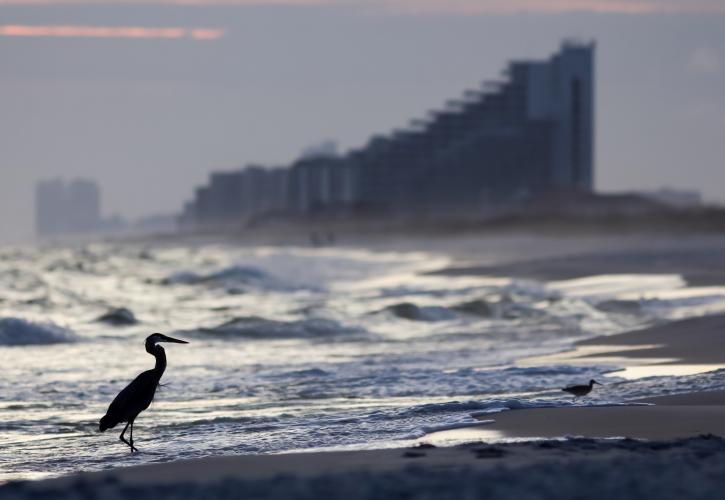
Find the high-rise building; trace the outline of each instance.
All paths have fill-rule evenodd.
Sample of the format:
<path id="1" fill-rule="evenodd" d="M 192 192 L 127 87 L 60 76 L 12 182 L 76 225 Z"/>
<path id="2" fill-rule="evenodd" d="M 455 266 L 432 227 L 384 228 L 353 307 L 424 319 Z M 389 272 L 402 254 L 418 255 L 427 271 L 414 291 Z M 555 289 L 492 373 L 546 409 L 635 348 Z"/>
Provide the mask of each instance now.
<path id="1" fill-rule="evenodd" d="M 431 113 L 427 120 L 417 120 L 411 128 L 398 131 L 386 137 L 374 137 L 364 148 L 353 152 L 345 159 L 358 169 L 357 199 L 364 204 L 396 207 L 437 208 L 447 205 L 467 208 L 525 198 L 550 190 L 592 190 L 593 172 L 593 65 L 594 45 L 566 42 L 559 53 L 545 61 L 524 61 L 510 63 L 501 81 L 484 83 L 481 89 L 466 92 L 460 99 L 449 101 L 444 110 Z"/>
<path id="2" fill-rule="evenodd" d="M 66 215 L 70 232 L 86 232 L 98 230 L 101 224 L 100 201 L 100 191 L 97 184 L 93 181 L 85 179 L 77 179 L 70 182 L 67 187 L 66 210 Z"/>
<path id="3" fill-rule="evenodd" d="M 366 207 L 433 212 L 452 208 L 475 212 L 489 206 L 516 203 L 549 192 L 592 192 L 594 176 L 594 44 L 566 41 L 555 55 L 543 61 L 515 61 L 509 64 L 501 80 L 484 83 L 479 89 L 466 91 L 459 99 L 449 101 L 442 110 L 429 113 L 428 118 L 411 121 L 411 126 L 386 136 L 375 136 L 363 147 L 339 156 L 333 147 L 308 151 L 286 170 L 286 208 L 289 212 L 302 213 L 321 210 L 362 209 Z M 253 178 L 251 168 L 240 172 L 213 175 L 210 186 L 197 190 L 196 199 L 186 205 L 184 221 L 218 220 L 243 214 L 247 217 L 269 208 L 258 200 L 261 194 L 260 181 Z M 280 198 L 274 198 L 276 208 Z"/>
<path id="4" fill-rule="evenodd" d="M 83 179 L 76 179 L 67 184 L 61 179 L 42 180 L 36 184 L 35 200 L 36 214 L 36 234 L 40 236 L 49 236 L 67 233 L 80 233 L 94 231 L 100 229 L 102 224 L 99 188 L 94 181 Z"/>
<path id="5" fill-rule="evenodd" d="M 538 120 L 550 123 L 553 129 L 550 184 L 555 187 L 570 188 L 589 191 L 593 189 L 594 135 L 594 45 L 571 42 L 565 42 L 560 52 L 547 61 L 515 63 L 512 67 L 512 72 L 520 72 L 526 83 L 527 93 L 527 115 L 529 120 Z"/>
<path id="6" fill-rule="evenodd" d="M 37 183 L 35 189 L 35 220 L 36 234 L 40 236 L 60 234 L 65 231 L 65 186 L 62 179 L 53 179 L 51 180 L 44 180 Z"/>
<path id="7" fill-rule="evenodd" d="M 239 170 L 228 172 L 216 172 L 211 174 L 209 185 L 197 188 L 194 199 L 186 203 L 179 222 L 186 226 L 200 226 L 233 225 L 246 222 L 257 214 L 286 211 L 288 204 L 288 169 L 263 168 L 259 166 L 249 166 Z"/>

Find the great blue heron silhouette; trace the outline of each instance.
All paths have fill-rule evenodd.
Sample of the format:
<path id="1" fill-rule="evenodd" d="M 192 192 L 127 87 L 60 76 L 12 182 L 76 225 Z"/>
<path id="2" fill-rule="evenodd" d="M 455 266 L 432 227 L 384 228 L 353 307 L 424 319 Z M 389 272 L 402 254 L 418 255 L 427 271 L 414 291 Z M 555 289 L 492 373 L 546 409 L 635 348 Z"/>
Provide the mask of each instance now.
<path id="1" fill-rule="evenodd" d="M 131 452 L 138 451 L 133 444 L 133 424 L 138 415 L 147 408 L 153 400 L 157 387 L 166 367 L 166 358 L 164 349 L 158 343 L 167 342 L 187 344 L 188 342 L 172 338 L 159 333 L 154 333 L 146 338 L 145 345 L 146 351 L 155 357 L 156 361 L 155 367 L 140 374 L 116 396 L 109 406 L 106 415 L 101 418 L 99 425 L 99 431 L 101 432 L 114 427 L 122 422 L 127 422 L 119 438 L 131 448 Z M 130 442 L 124 438 L 125 433 L 129 426 L 131 427 L 130 436 Z"/>

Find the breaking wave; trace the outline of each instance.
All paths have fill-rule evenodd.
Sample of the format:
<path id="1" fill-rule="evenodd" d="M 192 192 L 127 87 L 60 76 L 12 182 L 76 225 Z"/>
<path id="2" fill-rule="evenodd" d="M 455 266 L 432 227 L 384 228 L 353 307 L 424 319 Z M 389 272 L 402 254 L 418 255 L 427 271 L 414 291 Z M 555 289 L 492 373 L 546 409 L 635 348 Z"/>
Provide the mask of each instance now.
<path id="1" fill-rule="evenodd" d="M 255 267 L 236 265 L 232 265 L 207 274 L 202 274 L 191 271 L 179 271 L 172 274 L 161 280 L 161 283 L 165 285 L 183 284 L 192 285 L 201 284 L 211 286 L 226 287 L 229 292 L 241 291 L 240 287 L 247 285 L 262 288 L 279 288 L 284 285 L 278 279 Z"/>
<path id="2" fill-rule="evenodd" d="M 410 302 L 402 302 L 391 305 L 378 312 L 387 312 L 399 318 L 414 321 L 432 322 L 453 320 L 462 315 L 472 316 L 481 318 L 510 320 L 528 318 L 537 318 L 547 315 L 546 311 L 531 304 L 521 303 L 505 297 L 496 301 L 489 301 L 482 299 L 473 300 L 455 305 L 451 307 L 437 306 L 420 306 Z"/>
<path id="3" fill-rule="evenodd" d="M 212 328 L 202 328 L 183 333 L 231 339 L 240 338 L 269 339 L 326 338 L 338 336 L 364 333 L 361 329 L 344 326 L 332 320 L 319 318 L 306 319 L 295 321 L 281 321 L 271 320 L 259 317 L 252 316 L 235 318 L 231 320 Z"/>
<path id="4" fill-rule="evenodd" d="M 400 318 L 415 321 L 444 321 L 456 318 L 456 313 L 449 308 L 437 306 L 421 306 L 408 302 L 395 304 L 387 307 L 382 311 L 389 312 Z"/>
<path id="5" fill-rule="evenodd" d="M 139 323 L 132 311 L 126 308 L 117 308 L 108 311 L 96 319 L 97 322 L 109 324 L 115 326 L 120 326 L 133 325 Z"/>
<path id="6" fill-rule="evenodd" d="M 8 346 L 37 345 L 72 342 L 78 340 L 77 335 L 70 330 L 50 323 L 35 323 L 19 318 L 8 317 L 0 319 L 0 345 Z"/>

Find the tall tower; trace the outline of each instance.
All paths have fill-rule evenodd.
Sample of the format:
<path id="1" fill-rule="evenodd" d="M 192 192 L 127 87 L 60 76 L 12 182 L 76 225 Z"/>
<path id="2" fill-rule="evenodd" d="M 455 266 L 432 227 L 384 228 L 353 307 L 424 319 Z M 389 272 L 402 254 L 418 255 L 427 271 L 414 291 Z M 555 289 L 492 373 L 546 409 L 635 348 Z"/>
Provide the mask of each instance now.
<path id="1" fill-rule="evenodd" d="M 65 216 L 66 199 L 65 186 L 62 179 L 40 180 L 35 187 L 35 227 L 37 236 L 45 236 L 59 234 L 67 230 Z"/>
<path id="2" fill-rule="evenodd" d="M 554 124 L 551 165 L 552 169 L 549 175 L 551 188 L 592 191 L 594 179 L 594 58 L 595 44 L 566 41 L 559 52 L 546 61 L 529 63 L 527 89 L 528 101 L 527 105 L 528 117 L 533 120 L 548 120 Z"/>
<path id="3" fill-rule="evenodd" d="M 76 179 L 69 183 L 67 190 L 67 196 L 66 217 L 68 218 L 69 228 L 72 232 L 87 232 L 99 229 L 101 220 L 100 213 L 100 191 L 96 182 L 88 179 Z"/>
<path id="4" fill-rule="evenodd" d="M 49 180 L 42 180 L 37 183 L 35 192 L 36 224 L 36 235 L 41 236 L 49 236 L 67 233 L 78 233 L 95 231 L 101 228 L 101 208 L 100 193 L 97 183 L 91 180 L 78 179 L 66 184 L 61 178 Z"/>

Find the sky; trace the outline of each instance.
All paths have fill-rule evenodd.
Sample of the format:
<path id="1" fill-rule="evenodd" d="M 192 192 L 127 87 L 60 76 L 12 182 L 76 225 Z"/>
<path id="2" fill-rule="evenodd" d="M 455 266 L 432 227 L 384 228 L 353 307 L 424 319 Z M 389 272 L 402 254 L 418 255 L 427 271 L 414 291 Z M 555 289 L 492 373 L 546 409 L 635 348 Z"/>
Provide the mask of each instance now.
<path id="1" fill-rule="evenodd" d="M 671 187 L 700 190 L 708 201 L 725 203 L 725 0 L 113 0 L 0 0 L 0 241 L 21 241 L 33 235 L 34 182 L 48 177 L 91 177 L 101 185 L 104 213 L 133 218 L 151 214 L 177 212 L 211 171 L 234 169 L 249 163 L 284 166 L 309 147 L 332 138 L 343 151 L 364 144 L 371 135 L 398 129 L 484 81 L 499 79 L 509 59 L 548 58 L 566 37 L 596 41 L 596 189 L 603 191 L 625 191 Z"/>

